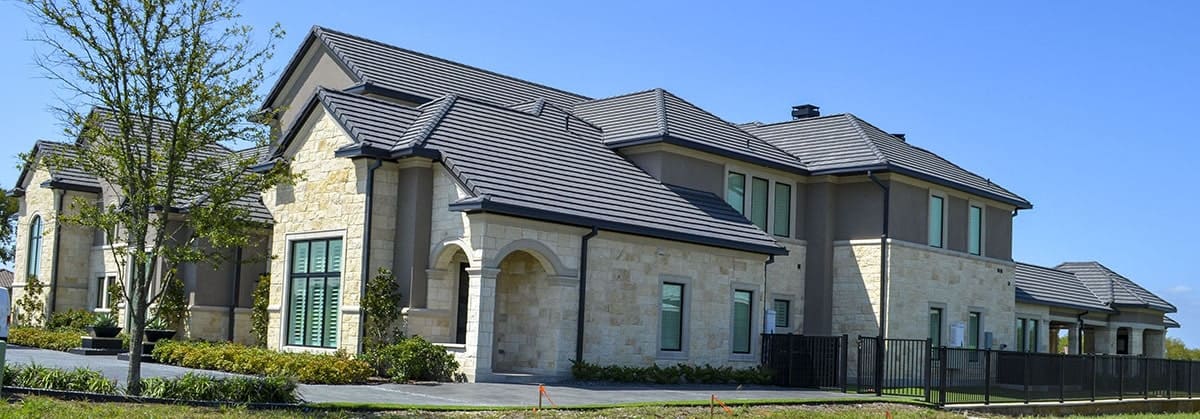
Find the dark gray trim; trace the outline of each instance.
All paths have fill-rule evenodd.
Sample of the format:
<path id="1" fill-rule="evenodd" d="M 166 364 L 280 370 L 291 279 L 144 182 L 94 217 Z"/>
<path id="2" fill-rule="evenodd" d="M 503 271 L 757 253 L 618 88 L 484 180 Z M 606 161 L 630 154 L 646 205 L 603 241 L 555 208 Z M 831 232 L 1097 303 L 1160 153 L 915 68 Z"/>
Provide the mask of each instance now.
<path id="1" fill-rule="evenodd" d="M 1073 304 L 1068 303 L 1054 302 L 1044 300 L 1040 300 L 1031 296 L 1027 296 L 1017 295 L 1015 299 L 1018 302 L 1031 304 L 1065 308 L 1077 309 L 1090 311 L 1110 313 L 1114 313 L 1116 310 L 1108 309 L 1102 309 L 1097 307 L 1093 307 Z"/>
<path id="2" fill-rule="evenodd" d="M 836 175 L 850 175 L 865 174 L 869 172 L 892 172 L 950 188 L 966 192 L 1012 205 L 1019 209 L 1032 209 L 1034 205 L 1025 201 L 1016 200 L 983 190 L 915 171 L 889 163 L 882 165 L 873 165 L 839 169 L 834 169 L 810 172 L 812 176 Z"/>
<path id="3" fill-rule="evenodd" d="M 276 83 L 272 87 L 259 110 L 266 110 L 281 92 L 289 77 L 300 64 L 304 56 L 315 41 L 320 41 L 317 32 L 321 27 L 314 25 L 311 29 L 299 48 L 295 51 L 284 70 L 277 79 Z M 361 82 L 359 75 L 350 69 L 338 54 L 334 53 L 329 47 L 331 57 L 348 75 L 357 82 Z"/>
<path id="4" fill-rule="evenodd" d="M 654 134 L 649 136 L 610 142 L 605 145 L 614 150 L 635 146 L 659 143 L 669 144 L 704 152 L 753 164 L 805 175 L 811 174 L 808 170 L 802 167 L 798 160 L 796 166 L 785 165 L 743 153 L 739 153 L 671 135 Z"/>
<path id="5" fill-rule="evenodd" d="M 588 244 L 591 238 L 595 237 L 599 232 L 597 227 L 593 226 L 589 232 L 582 236 L 581 241 L 579 279 L 578 302 L 576 348 L 575 362 L 583 362 L 583 356 L 584 334 L 585 330 L 587 269 L 588 259 Z"/>
<path id="6" fill-rule="evenodd" d="M 375 175 L 376 170 L 382 166 L 383 162 L 379 159 L 376 159 L 367 166 L 367 176 L 365 188 L 364 223 L 362 241 L 362 257 L 359 296 L 366 295 L 366 285 L 370 277 L 370 259 L 373 199 L 373 195 Z M 363 351 L 364 338 L 365 332 L 366 314 L 360 310 L 360 315 L 358 331 L 358 341 L 357 345 L 359 354 Z"/>
<path id="7" fill-rule="evenodd" d="M 751 245 L 732 240 L 719 239 L 628 224 L 529 208 L 515 205 L 494 202 L 485 197 L 460 201 L 449 206 L 449 210 L 471 213 L 494 213 L 582 227 L 594 227 L 610 231 L 642 236 L 744 251 L 769 255 L 788 255 L 788 249 L 780 247 Z"/>
<path id="8" fill-rule="evenodd" d="M 232 342 L 235 337 L 235 318 L 240 296 L 241 275 L 243 256 L 243 249 L 240 245 L 236 250 L 235 256 L 234 277 L 232 282 L 227 335 L 227 339 Z"/>
<path id="9" fill-rule="evenodd" d="M 342 90 L 346 93 L 359 94 L 373 94 L 415 103 L 419 105 L 432 101 L 437 98 L 428 98 L 401 91 L 380 86 L 368 82 L 366 83 L 361 83 Z"/>
<path id="10" fill-rule="evenodd" d="M 41 186 L 53 189 L 58 189 L 75 191 L 79 192 L 94 193 L 98 194 L 101 193 L 101 188 L 92 186 L 75 184 L 53 179 L 47 182 L 44 182 Z"/>
<path id="11" fill-rule="evenodd" d="M 61 245 L 61 219 L 63 204 L 66 194 L 66 190 L 61 190 L 56 198 L 55 219 L 54 233 L 55 243 L 52 252 L 52 268 L 49 284 L 50 289 L 49 298 L 49 303 L 50 313 L 57 313 L 57 294 L 59 257 Z"/>

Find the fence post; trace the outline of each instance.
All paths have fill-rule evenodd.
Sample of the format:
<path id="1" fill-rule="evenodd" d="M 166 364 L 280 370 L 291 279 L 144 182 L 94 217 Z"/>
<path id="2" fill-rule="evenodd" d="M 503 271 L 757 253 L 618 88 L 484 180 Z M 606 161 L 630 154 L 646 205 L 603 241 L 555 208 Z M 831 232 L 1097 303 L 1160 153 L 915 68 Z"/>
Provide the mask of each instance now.
<path id="1" fill-rule="evenodd" d="M 1029 382 L 1031 378 L 1031 352 L 1024 352 L 1023 373 L 1023 400 L 1025 404 L 1028 404 L 1030 400 L 1030 384 Z"/>
<path id="2" fill-rule="evenodd" d="M 948 372 L 946 366 L 947 348 L 944 346 L 938 348 L 939 388 L 939 406 L 946 406 L 947 374 Z"/>
<path id="3" fill-rule="evenodd" d="M 927 338 L 923 347 L 924 355 L 920 358 L 923 363 L 920 367 L 923 368 L 925 401 L 930 403 L 932 396 L 931 392 L 932 386 L 933 362 L 932 343 L 931 338 Z"/>
<path id="4" fill-rule="evenodd" d="M 857 393 L 862 393 L 863 385 L 863 358 L 862 343 L 863 341 L 860 335 L 856 340 L 856 381 Z"/>
<path id="5" fill-rule="evenodd" d="M 985 405 L 990 404 L 991 375 L 992 365 L 992 354 L 990 348 L 984 351 L 985 359 L 985 372 L 984 395 L 984 401 Z"/>
<path id="6" fill-rule="evenodd" d="M 1149 358 L 1145 358 L 1143 355 L 1142 360 L 1142 373 L 1144 381 L 1143 386 L 1143 393 L 1144 399 L 1149 399 L 1149 382 L 1150 384 Z"/>
<path id="7" fill-rule="evenodd" d="M 875 390 L 877 398 L 883 396 L 884 375 L 884 370 L 886 351 L 886 345 L 882 333 L 875 340 L 876 344 L 875 375 Z"/>
<path id="8" fill-rule="evenodd" d="M 1058 398 L 1060 403 L 1064 402 L 1065 373 L 1065 365 L 1066 355 L 1055 355 L 1053 359 L 1057 360 L 1058 368 Z"/>
<path id="9" fill-rule="evenodd" d="M 848 334 L 842 334 L 840 342 L 840 355 L 841 359 L 840 366 L 841 370 L 839 375 L 841 380 L 841 388 L 843 393 L 847 393 L 848 387 Z"/>
<path id="10" fill-rule="evenodd" d="M 1192 397 L 1192 369 L 1194 362 L 1190 361 L 1186 361 L 1187 365 L 1187 378 L 1188 398 L 1191 399 Z"/>
<path id="11" fill-rule="evenodd" d="M 794 355 L 794 344 L 795 338 L 791 335 L 787 335 L 787 344 L 786 367 L 786 372 L 784 376 L 783 382 L 785 386 L 791 386 L 794 372 L 793 365 L 792 366 Z M 775 336 L 772 336 L 772 340 L 775 341 Z"/>
<path id="12" fill-rule="evenodd" d="M 1094 353 L 1090 355 L 1091 363 L 1091 375 L 1090 398 L 1091 402 L 1095 402 L 1096 398 L 1097 376 L 1097 357 Z"/>
<path id="13" fill-rule="evenodd" d="M 1124 387 L 1125 357 L 1119 356 L 1119 355 L 1114 358 L 1116 361 L 1118 373 L 1118 400 L 1123 400 L 1124 392 Z"/>
<path id="14" fill-rule="evenodd" d="M 1172 365 L 1176 361 L 1167 360 L 1165 361 L 1162 360 L 1158 361 L 1160 365 L 1165 362 L 1167 366 L 1164 370 L 1166 373 L 1168 380 L 1168 384 L 1166 388 L 1166 398 L 1171 400 L 1172 396 L 1172 392 L 1174 384 L 1174 373 L 1175 369 Z"/>

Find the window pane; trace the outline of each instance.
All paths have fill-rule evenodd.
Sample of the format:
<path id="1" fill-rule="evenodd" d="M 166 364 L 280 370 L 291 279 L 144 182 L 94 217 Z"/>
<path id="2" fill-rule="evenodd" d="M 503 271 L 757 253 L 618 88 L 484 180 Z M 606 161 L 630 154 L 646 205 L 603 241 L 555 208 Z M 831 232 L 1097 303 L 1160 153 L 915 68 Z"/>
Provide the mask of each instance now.
<path id="1" fill-rule="evenodd" d="M 774 235 L 786 237 L 791 235 L 790 223 L 791 215 L 791 188 L 789 184 L 779 183 L 775 183 L 774 212 Z"/>
<path id="2" fill-rule="evenodd" d="M 288 341 L 289 345 L 304 345 L 304 331 L 305 317 L 307 302 L 307 282 L 305 278 L 293 278 L 290 292 L 292 297 L 290 301 Z"/>
<path id="3" fill-rule="evenodd" d="M 981 252 L 981 235 L 982 209 L 975 206 L 969 206 L 968 233 L 968 250 L 970 254 L 979 255 Z"/>
<path id="4" fill-rule="evenodd" d="M 94 308 L 106 308 L 105 300 L 106 300 L 105 277 L 98 277 L 96 283 L 96 295 L 94 303 Z"/>
<path id="5" fill-rule="evenodd" d="M 775 326 L 781 328 L 785 328 L 789 327 L 790 311 L 790 300 L 784 300 L 776 299 L 774 302 L 774 310 L 776 314 L 775 321 Z"/>
<path id="6" fill-rule="evenodd" d="M 734 298 L 733 353 L 750 353 L 752 300 L 752 295 L 751 291 L 735 290 Z"/>
<path id="7" fill-rule="evenodd" d="M 325 304 L 327 295 L 324 278 L 310 278 L 308 290 L 309 294 L 308 309 L 307 314 L 308 320 L 305 325 L 306 329 L 306 345 L 311 346 L 321 346 L 323 342 L 322 335 L 324 328 L 324 322 L 326 306 Z"/>
<path id="8" fill-rule="evenodd" d="M 309 248 L 309 243 L 306 242 L 293 243 L 293 257 L 292 273 L 308 273 Z"/>
<path id="9" fill-rule="evenodd" d="M 326 310 L 323 317 L 325 337 L 324 347 L 336 347 L 337 339 L 338 310 L 340 294 L 340 279 L 336 277 L 326 277 L 327 298 L 326 303 Z"/>
<path id="10" fill-rule="evenodd" d="M 929 337 L 933 346 L 939 348 L 942 344 L 941 336 L 942 324 L 942 309 L 938 308 L 931 308 L 929 314 Z"/>
<path id="11" fill-rule="evenodd" d="M 309 271 L 315 273 L 326 272 L 327 250 L 328 242 L 324 241 L 317 241 L 310 244 L 310 259 L 311 261 Z"/>
<path id="12" fill-rule="evenodd" d="M 971 312 L 969 316 L 967 341 L 968 347 L 975 349 L 979 349 L 979 340 L 981 321 L 981 314 L 977 312 Z"/>
<path id="13" fill-rule="evenodd" d="M 328 272 L 341 272 L 342 268 L 342 240 L 331 240 L 329 243 L 329 256 L 328 254 L 329 263 Z"/>
<path id="14" fill-rule="evenodd" d="M 762 230 L 766 231 L 767 227 L 769 188 L 769 182 L 765 179 L 754 177 L 752 180 L 752 186 L 751 197 L 752 201 L 751 210 L 751 221 Z"/>
<path id="15" fill-rule="evenodd" d="M 928 237 L 930 246 L 939 247 L 943 247 L 943 198 L 938 196 L 931 196 L 929 207 Z"/>
<path id="16" fill-rule="evenodd" d="M 1026 340 L 1027 346 L 1027 351 L 1032 352 L 1036 352 L 1038 349 L 1038 321 L 1033 319 L 1028 319 L 1026 329 L 1027 336 Z"/>
<path id="17" fill-rule="evenodd" d="M 683 285 L 679 284 L 665 283 L 662 286 L 661 309 L 661 336 L 660 349 L 667 351 L 680 351 L 682 347 L 683 295 Z"/>
<path id="18" fill-rule="evenodd" d="M 42 240 L 42 221 L 40 216 L 35 216 L 30 225 L 29 240 L 27 253 L 26 276 L 38 276 L 40 269 L 40 256 Z"/>
<path id="19" fill-rule="evenodd" d="M 1016 345 L 1016 351 L 1025 351 L 1025 346 L 1024 319 L 1018 318 L 1015 325 Z"/>
<path id="20" fill-rule="evenodd" d="M 727 183 L 726 202 L 740 213 L 745 214 L 745 175 L 734 172 L 729 172 L 727 179 Z"/>

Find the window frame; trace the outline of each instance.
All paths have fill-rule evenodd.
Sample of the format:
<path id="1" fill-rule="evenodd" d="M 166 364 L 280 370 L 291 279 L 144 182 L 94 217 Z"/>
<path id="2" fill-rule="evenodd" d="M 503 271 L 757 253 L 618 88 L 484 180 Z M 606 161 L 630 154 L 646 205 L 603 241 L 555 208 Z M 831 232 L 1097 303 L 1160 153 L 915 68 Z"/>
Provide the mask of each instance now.
<path id="1" fill-rule="evenodd" d="M 750 176 L 744 173 L 729 169 L 727 169 L 725 176 L 725 194 L 724 198 L 726 203 L 735 209 L 740 214 L 745 215 L 749 199 L 750 191 L 747 187 Z M 733 202 L 730 202 L 730 187 L 734 184 L 731 178 L 735 175 L 741 177 L 741 188 L 740 205 L 735 206 Z"/>
<path id="2" fill-rule="evenodd" d="M 25 272 L 26 276 L 25 281 L 30 277 L 38 278 L 41 265 L 42 248 L 44 244 L 44 227 L 45 223 L 40 214 L 35 214 L 28 223 L 29 229 L 27 240 Z"/>
<path id="3" fill-rule="evenodd" d="M 688 277 L 673 275 L 660 275 L 656 295 L 659 306 L 655 345 L 658 359 L 681 360 L 688 360 L 690 332 L 691 289 L 692 280 Z M 682 286 L 680 350 L 662 350 L 662 340 L 662 292 L 665 284 L 674 284 Z"/>
<path id="4" fill-rule="evenodd" d="M 771 309 L 775 311 L 775 323 L 774 327 L 777 329 L 790 329 L 791 327 L 790 316 L 792 312 L 791 309 L 791 304 L 792 300 L 789 298 L 783 298 L 777 297 L 772 299 L 772 304 Z M 784 305 L 786 312 L 781 316 L 778 310 L 778 306 L 781 301 Z M 780 325 L 780 320 L 782 319 L 783 323 L 784 324 Z"/>
<path id="5" fill-rule="evenodd" d="M 931 332 L 929 338 L 930 339 L 932 348 L 937 348 L 944 345 L 944 332 L 946 316 L 946 311 L 945 307 L 932 305 L 928 307 L 927 316 L 927 328 L 931 331 L 935 330 L 935 326 L 933 322 L 933 316 L 936 311 L 938 317 L 938 321 L 936 325 L 936 340 Z"/>
<path id="6" fill-rule="evenodd" d="M 754 353 L 754 343 L 755 309 L 754 298 L 757 290 L 742 287 L 735 285 L 730 299 L 731 307 L 730 316 L 731 320 L 730 327 L 730 351 L 733 356 L 752 356 Z M 746 331 L 747 347 L 745 352 L 738 351 L 736 347 L 737 329 L 737 298 L 739 293 L 744 293 L 748 294 L 748 301 L 746 325 Z"/>
<path id="7" fill-rule="evenodd" d="M 766 218 L 763 222 L 763 226 L 759 227 L 765 233 L 779 237 L 789 238 L 794 237 L 794 224 L 793 220 L 797 203 L 795 181 L 780 175 L 771 174 L 767 172 L 746 167 L 729 165 L 725 167 L 724 188 L 724 201 L 732 207 L 745 218 L 753 223 L 754 202 L 756 195 L 753 190 L 755 180 L 766 180 L 766 198 L 765 207 Z M 778 201 L 778 188 L 781 186 L 788 188 L 786 226 L 778 226 L 779 221 L 776 212 Z M 734 184 L 730 179 L 731 175 L 741 176 L 742 184 L 741 209 L 729 201 L 730 186 Z M 775 227 L 783 227 L 784 232 Z"/>
<path id="8" fill-rule="evenodd" d="M 341 334 L 342 300 L 346 290 L 342 287 L 345 282 L 345 265 L 348 248 L 344 231 L 335 231 L 331 232 L 318 232 L 289 235 L 286 240 L 285 265 L 283 295 L 284 299 L 281 309 L 281 318 L 283 322 L 280 335 L 281 347 L 286 350 L 297 351 L 336 352 L 343 342 Z M 295 246 L 300 243 L 325 242 L 331 242 L 337 240 L 341 240 L 341 271 L 336 271 L 337 276 L 339 289 L 337 300 L 329 303 L 336 306 L 334 313 L 334 346 L 299 344 L 292 344 L 289 338 L 291 333 L 293 302 L 292 289 L 296 275 L 293 271 L 293 263 L 295 255 Z M 325 271 L 321 275 L 310 275 L 329 278 L 335 271 Z M 326 261 L 327 267 L 331 253 L 326 252 Z M 306 272 L 300 275 L 308 276 L 313 272 Z M 311 265 L 311 253 L 309 262 Z"/>
<path id="9" fill-rule="evenodd" d="M 793 187 L 791 183 L 775 181 L 771 190 L 771 195 L 770 199 L 771 205 L 770 223 L 772 228 L 772 233 L 778 237 L 792 237 L 792 224 L 794 200 L 793 199 Z M 780 187 L 786 188 L 786 210 L 781 221 L 787 225 L 780 226 L 781 218 L 779 213 L 780 195 Z"/>
<path id="10" fill-rule="evenodd" d="M 948 198 L 946 194 L 940 191 L 930 190 L 927 200 L 927 244 L 931 247 L 942 249 L 946 248 L 947 231 L 946 233 L 947 216 L 946 211 L 948 202 Z M 940 202 L 940 221 L 938 229 L 937 244 L 933 242 L 935 236 L 933 230 L 933 203 L 935 198 Z"/>
<path id="11" fill-rule="evenodd" d="M 987 205 L 976 201 L 968 201 L 967 210 L 967 244 L 966 249 L 968 254 L 979 256 L 985 255 L 986 213 Z M 977 243 L 973 243 L 971 237 L 972 233 L 971 216 L 972 209 L 979 209 L 978 230 L 976 233 L 975 231 Z M 976 246 L 975 252 L 971 250 L 973 244 Z"/>
<path id="12" fill-rule="evenodd" d="M 747 218 L 764 232 L 772 230 L 773 194 L 772 187 L 772 181 L 766 177 L 754 176 L 752 175 L 749 183 L 750 187 L 748 192 L 749 200 L 749 213 Z M 758 185 L 765 185 L 763 188 L 766 196 L 762 198 L 762 206 L 757 205 L 757 200 L 761 198 L 758 193 Z M 760 208 L 761 210 L 762 223 L 760 226 L 754 219 L 760 215 Z"/>

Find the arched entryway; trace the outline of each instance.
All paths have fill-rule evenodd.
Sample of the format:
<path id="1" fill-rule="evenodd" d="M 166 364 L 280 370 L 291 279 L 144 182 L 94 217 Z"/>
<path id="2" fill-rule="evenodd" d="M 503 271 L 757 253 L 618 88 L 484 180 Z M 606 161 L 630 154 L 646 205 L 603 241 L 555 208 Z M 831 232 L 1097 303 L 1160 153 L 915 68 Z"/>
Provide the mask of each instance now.
<path id="1" fill-rule="evenodd" d="M 548 281 L 548 269 L 532 254 L 526 251 L 515 251 L 502 258 L 496 284 L 496 295 L 492 367 L 494 372 L 507 373 L 551 374 L 558 369 L 559 331 L 563 317 L 561 296 L 559 290 Z"/>

